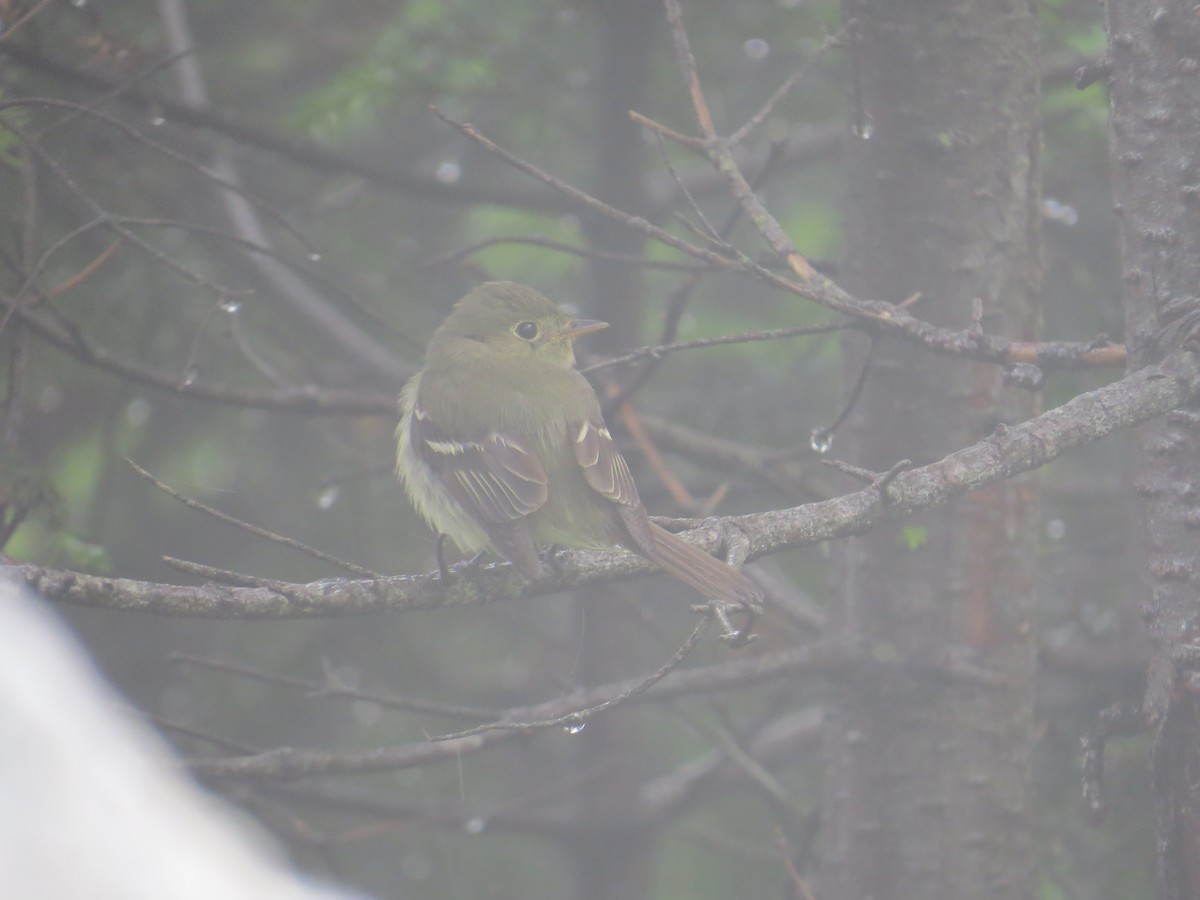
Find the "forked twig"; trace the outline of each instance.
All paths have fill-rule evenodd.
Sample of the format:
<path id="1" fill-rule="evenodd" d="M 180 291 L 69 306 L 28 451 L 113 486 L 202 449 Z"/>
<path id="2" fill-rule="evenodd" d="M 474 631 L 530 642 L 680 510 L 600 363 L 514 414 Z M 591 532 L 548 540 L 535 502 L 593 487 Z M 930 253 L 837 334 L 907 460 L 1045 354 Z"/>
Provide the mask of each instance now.
<path id="1" fill-rule="evenodd" d="M 678 61 L 685 80 L 708 155 L 719 172 L 725 176 L 732 194 L 770 246 L 787 262 L 790 269 L 806 284 L 812 281 L 817 273 L 795 247 L 781 226 L 756 196 L 735 162 L 729 144 L 718 135 L 706 99 L 700 86 L 695 60 L 686 31 L 682 23 L 682 13 L 678 0 L 664 0 Z"/>

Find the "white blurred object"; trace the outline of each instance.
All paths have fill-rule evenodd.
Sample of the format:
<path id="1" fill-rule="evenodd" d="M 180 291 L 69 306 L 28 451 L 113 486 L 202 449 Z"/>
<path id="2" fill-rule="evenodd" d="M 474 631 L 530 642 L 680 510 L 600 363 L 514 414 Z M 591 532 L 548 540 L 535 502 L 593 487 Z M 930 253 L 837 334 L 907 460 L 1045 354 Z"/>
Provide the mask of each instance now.
<path id="1" fill-rule="evenodd" d="M 32 900 L 347 900 L 356 895 L 313 884 L 295 873 L 261 834 L 249 830 L 236 811 L 185 778 L 173 764 L 171 750 L 149 729 L 123 712 L 121 699 L 106 684 L 65 629 L 20 586 L 0 578 L 0 897 Z"/>

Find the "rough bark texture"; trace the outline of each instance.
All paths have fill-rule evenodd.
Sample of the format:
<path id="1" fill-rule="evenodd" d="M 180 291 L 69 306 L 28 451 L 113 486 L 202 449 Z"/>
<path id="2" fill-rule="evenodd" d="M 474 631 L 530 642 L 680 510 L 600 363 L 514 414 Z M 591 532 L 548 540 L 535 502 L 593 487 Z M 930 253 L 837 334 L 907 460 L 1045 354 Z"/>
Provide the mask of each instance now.
<path id="1" fill-rule="evenodd" d="M 1131 369 L 1149 365 L 1180 344 L 1195 346 L 1196 322 L 1200 315 L 1200 8 L 1191 0 L 1148 3 L 1141 0 L 1109 0 L 1112 153 L 1116 207 L 1121 220 L 1123 273 L 1126 284 L 1126 321 Z M 1144 708 L 1148 723 L 1161 725 L 1154 760 L 1154 781 L 1159 827 L 1161 897 L 1173 899 L 1200 897 L 1200 707 L 1194 694 L 1198 624 L 1197 526 L 1200 522 L 1200 448 L 1197 441 L 1200 410 L 1193 405 L 1140 428 L 1135 486 L 1143 501 L 1141 521 L 1147 576 L 1147 594 L 1142 609 L 1157 648 L 1150 669 Z"/>
<path id="2" fill-rule="evenodd" d="M 824 900 L 937 897 L 1024 898 L 1032 895 L 1026 809 L 1031 734 L 1034 655 L 1031 630 L 1035 510 L 1033 482 L 1022 476 L 971 494 L 941 512 L 883 526 L 847 545 L 840 559 L 841 627 L 889 644 L 898 659 L 919 662 L 961 653 L 1005 675 L 1005 687 L 990 689 L 918 678 L 845 684 L 829 707 L 828 781 L 824 800 L 822 876 Z M 845 0 L 843 18 L 853 23 L 854 117 L 859 135 L 850 172 L 847 279 L 859 296 L 896 302 L 920 292 L 919 315 L 938 324 L 962 329 L 974 322 L 985 331 L 1027 341 L 1037 336 L 1039 275 L 1037 10 L 1031 0 Z M 906 457 L 919 465 L 978 440 L 1001 423 L 1021 422 L 1035 412 L 1035 397 L 1003 387 L 1003 372 L 996 365 L 936 359 L 912 345 L 886 342 L 874 353 L 873 370 L 840 456 L 879 471 Z M 850 377 L 862 363 L 861 347 L 847 357 Z"/>

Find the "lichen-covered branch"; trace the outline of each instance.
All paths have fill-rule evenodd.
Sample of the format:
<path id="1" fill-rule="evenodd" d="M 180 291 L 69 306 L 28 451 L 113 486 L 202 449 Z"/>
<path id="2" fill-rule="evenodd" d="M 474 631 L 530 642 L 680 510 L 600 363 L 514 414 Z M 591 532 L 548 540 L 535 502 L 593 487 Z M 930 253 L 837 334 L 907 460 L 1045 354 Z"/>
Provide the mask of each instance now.
<path id="1" fill-rule="evenodd" d="M 751 559 L 787 549 L 864 532 L 877 523 L 946 502 L 961 494 L 1042 466 L 1068 450 L 1164 414 L 1200 392 L 1200 361 L 1194 353 L 1180 353 L 1109 385 L 1078 396 L 1059 407 L 1018 425 L 1002 427 L 989 437 L 933 463 L 900 473 L 883 491 L 874 486 L 826 501 L 743 516 L 711 519 L 688 535 L 708 550 L 718 550 L 730 529 L 742 533 L 749 544 Z M 322 617 L 456 605 L 475 605 L 518 596 L 545 594 L 650 573 L 651 565 L 640 557 L 621 552 L 560 552 L 541 577 L 530 582 L 505 563 L 480 568 L 454 567 L 449 584 L 443 585 L 436 574 L 405 575 L 373 580 L 332 579 L 304 585 L 264 580 L 256 588 L 220 585 L 181 586 L 83 574 L 30 565 L 11 565 L 8 571 L 51 600 L 83 606 L 181 616 L 216 618 L 285 618 Z"/>

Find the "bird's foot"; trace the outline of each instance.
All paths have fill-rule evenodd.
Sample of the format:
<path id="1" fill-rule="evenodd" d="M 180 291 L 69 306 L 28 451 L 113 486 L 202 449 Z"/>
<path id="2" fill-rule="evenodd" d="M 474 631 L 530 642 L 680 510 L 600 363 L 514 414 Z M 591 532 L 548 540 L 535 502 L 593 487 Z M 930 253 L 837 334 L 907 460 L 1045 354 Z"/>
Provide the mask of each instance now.
<path id="1" fill-rule="evenodd" d="M 539 552 L 539 556 L 542 562 L 549 566 L 556 577 L 561 578 L 565 573 L 564 567 L 560 558 L 560 553 L 566 550 L 564 546 L 557 544 L 545 545 Z"/>
<path id="2" fill-rule="evenodd" d="M 439 534 L 436 540 L 435 549 L 439 575 L 439 580 L 443 587 L 448 586 L 453 578 L 468 576 L 473 576 L 478 570 L 487 551 L 480 551 L 467 560 L 455 566 L 456 571 L 452 571 L 445 558 L 445 546 L 447 535 Z"/>
<path id="3" fill-rule="evenodd" d="M 706 604 L 693 606 L 694 611 L 706 613 L 716 619 L 722 630 L 719 637 L 731 647 L 738 648 L 745 646 L 757 637 L 751 632 L 755 621 L 762 609 L 759 604 L 746 601 L 733 602 L 722 600 L 711 600 Z M 734 616 L 742 617 L 743 622 L 738 626 L 734 625 Z"/>

